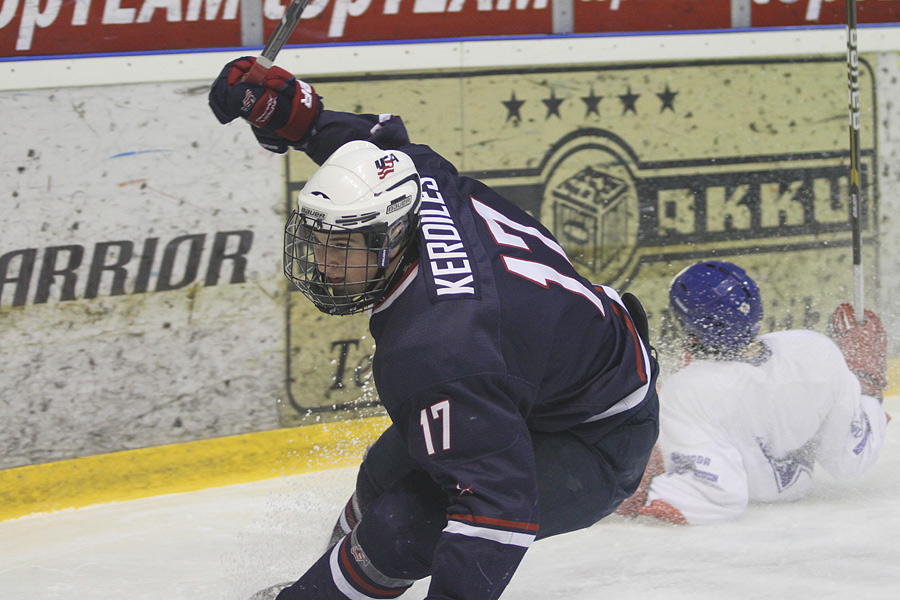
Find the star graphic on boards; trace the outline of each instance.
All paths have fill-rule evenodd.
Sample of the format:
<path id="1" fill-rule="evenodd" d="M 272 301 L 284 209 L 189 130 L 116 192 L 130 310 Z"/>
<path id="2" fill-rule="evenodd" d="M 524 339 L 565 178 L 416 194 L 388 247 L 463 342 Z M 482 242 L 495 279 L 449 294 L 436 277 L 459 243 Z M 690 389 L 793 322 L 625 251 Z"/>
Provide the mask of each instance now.
<path id="1" fill-rule="evenodd" d="M 603 96 L 595 96 L 593 86 L 591 86 L 589 96 L 580 98 L 586 104 L 586 110 L 585 117 L 593 113 L 599 117 L 599 104 L 603 97 Z"/>
<path id="2" fill-rule="evenodd" d="M 520 108 L 525 102 L 516 99 L 514 90 L 511 95 L 511 99 L 507 101 L 503 101 L 502 103 L 506 108 L 508 112 L 507 118 L 507 122 L 513 119 L 517 122 L 521 121 Z"/>
<path id="3" fill-rule="evenodd" d="M 618 96 L 623 105 L 623 115 L 629 111 L 630 111 L 636 114 L 636 102 L 640 95 L 633 93 L 629 85 L 627 88 L 627 93 Z"/>
<path id="4" fill-rule="evenodd" d="M 661 93 L 656 94 L 660 99 L 662 103 L 661 107 L 660 112 L 662 112 L 667 108 L 674 112 L 674 100 L 679 92 L 672 92 L 670 89 L 668 84 L 666 84 L 665 91 Z"/>
<path id="5" fill-rule="evenodd" d="M 553 115 L 557 116 L 557 118 L 561 118 L 559 108 L 562 103 L 565 99 L 560 99 L 555 97 L 555 92 L 551 89 L 551 94 L 550 98 L 542 100 L 547 108 L 547 113 L 545 120 L 549 119 Z"/>

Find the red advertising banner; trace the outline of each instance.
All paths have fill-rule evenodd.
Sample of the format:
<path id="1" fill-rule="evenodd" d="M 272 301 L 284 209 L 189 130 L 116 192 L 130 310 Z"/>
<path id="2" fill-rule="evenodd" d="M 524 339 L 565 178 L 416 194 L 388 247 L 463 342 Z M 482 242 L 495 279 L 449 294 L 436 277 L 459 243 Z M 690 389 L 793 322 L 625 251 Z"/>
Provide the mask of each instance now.
<path id="1" fill-rule="evenodd" d="M 0 57 L 129 52 L 241 46 L 240 0 L 0 0 Z M 313 0 L 304 12 L 303 19 L 288 44 L 542 34 L 553 33 L 552 0 Z M 731 3 L 723 0 L 573 0 L 574 33 L 663 31 L 731 28 Z M 844 0 L 750 0 L 751 24 L 756 27 L 844 23 Z M 858 0 L 859 23 L 900 22 L 900 0 Z M 278 24 L 288 0 L 261 0 L 266 39 Z"/>
<path id="2" fill-rule="evenodd" d="M 846 23 L 846 0 L 752 0 L 751 11 L 751 24 L 755 27 L 794 26 L 811 25 L 833 25 Z M 893 23 L 900 22 L 900 0 L 857 0 L 857 23 Z"/>
<path id="3" fill-rule="evenodd" d="M 720 0 L 653 0 L 649 2 L 642 0 L 574 0 L 575 33 L 618 32 L 648 32 L 731 28 L 731 2 Z"/>
<path id="4" fill-rule="evenodd" d="M 0 0 L 0 56 L 9 57 L 18 56 L 126 52 L 172 49 L 182 49 L 241 45 L 241 28 L 237 0 L 93 0 Z"/>
<path id="5" fill-rule="evenodd" d="M 241 27 L 238 0 L 65 0 L 0 0 L 0 57 L 227 47 L 241 46 Z M 301 22 L 287 43 L 296 44 L 507 35 L 544 34 L 552 32 L 551 0 L 313 0 L 305 10 Z M 277 26 L 288 0 L 263 0 L 264 35 L 267 39 Z"/>
<path id="6" fill-rule="evenodd" d="M 338 41 L 344 42 L 510 35 L 552 34 L 552 0 L 314 0 L 304 11 L 302 20 L 289 42 L 295 44 Z M 266 37 L 277 27 L 277 21 L 266 22 Z"/>

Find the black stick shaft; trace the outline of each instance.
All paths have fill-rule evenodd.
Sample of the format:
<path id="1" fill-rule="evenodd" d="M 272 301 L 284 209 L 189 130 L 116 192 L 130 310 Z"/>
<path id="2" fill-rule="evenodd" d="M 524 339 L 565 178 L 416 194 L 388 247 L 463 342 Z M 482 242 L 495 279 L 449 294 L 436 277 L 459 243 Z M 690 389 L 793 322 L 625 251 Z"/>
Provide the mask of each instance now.
<path id="1" fill-rule="evenodd" d="M 293 0 L 286 9 L 282 19 L 265 46 L 261 56 L 272 62 L 283 47 L 298 23 L 305 8 L 309 4 L 310 0 Z"/>
<path id="2" fill-rule="evenodd" d="M 863 271 L 862 266 L 861 233 L 860 175 L 859 170 L 860 157 L 859 142 L 860 121 L 859 66 L 857 39 L 857 21 L 856 0 L 846 0 L 847 28 L 848 35 L 847 54 L 849 98 L 850 167 L 849 188 L 852 235 L 852 247 L 854 278 L 854 309 L 860 323 L 864 320 Z"/>
<path id="3" fill-rule="evenodd" d="M 310 0 L 292 0 L 288 6 L 279 24 L 267 42 L 261 55 L 246 76 L 246 80 L 256 83 L 260 83 L 264 80 L 266 72 L 273 64 L 276 57 L 296 27 L 306 6 L 310 3 Z"/>

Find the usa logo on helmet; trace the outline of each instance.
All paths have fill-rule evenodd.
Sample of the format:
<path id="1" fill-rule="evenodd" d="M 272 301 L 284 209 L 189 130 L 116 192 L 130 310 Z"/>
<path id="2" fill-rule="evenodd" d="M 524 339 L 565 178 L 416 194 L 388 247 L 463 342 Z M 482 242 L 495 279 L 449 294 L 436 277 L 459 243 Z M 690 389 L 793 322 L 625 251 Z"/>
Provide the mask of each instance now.
<path id="1" fill-rule="evenodd" d="M 375 165 L 379 179 L 383 179 L 388 175 L 394 171 L 395 164 L 398 160 L 396 156 L 392 153 L 391 153 L 375 161 Z"/>

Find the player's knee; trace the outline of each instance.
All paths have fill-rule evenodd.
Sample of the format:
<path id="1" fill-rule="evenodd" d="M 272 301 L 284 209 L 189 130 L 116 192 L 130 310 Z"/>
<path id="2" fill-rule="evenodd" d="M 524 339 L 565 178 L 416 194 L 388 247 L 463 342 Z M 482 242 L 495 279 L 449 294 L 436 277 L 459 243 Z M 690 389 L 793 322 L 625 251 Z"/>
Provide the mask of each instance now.
<path id="1" fill-rule="evenodd" d="M 368 450 L 360 467 L 356 487 L 356 495 L 363 514 L 384 493 L 398 482 L 412 470 L 415 466 L 404 443 L 397 432 L 395 427 L 390 426 Z"/>
<path id="2" fill-rule="evenodd" d="M 356 538 L 374 567 L 387 577 L 397 579 L 420 579 L 430 575 L 433 555 L 446 521 L 447 502 L 438 485 L 423 471 L 410 474 L 379 498 L 375 505 L 367 512 L 357 528 Z"/>

